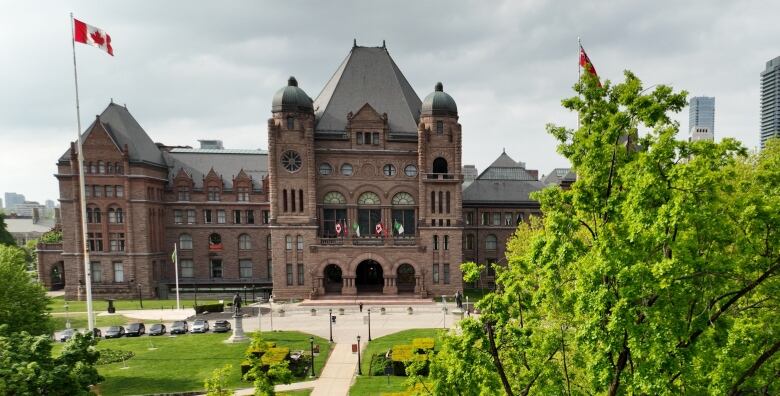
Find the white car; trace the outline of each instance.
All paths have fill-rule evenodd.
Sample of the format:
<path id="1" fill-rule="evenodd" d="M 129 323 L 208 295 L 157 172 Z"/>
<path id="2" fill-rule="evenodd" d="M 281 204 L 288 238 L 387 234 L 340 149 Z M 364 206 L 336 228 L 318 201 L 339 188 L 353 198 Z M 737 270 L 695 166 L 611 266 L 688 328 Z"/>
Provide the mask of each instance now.
<path id="1" fill-rule="evenodd" d="M 204 333 L 209 331 L 209 324 L 207 320 L 199 319 L 198 319 L 193 322 L 190 332 L 193 333 Z"/>

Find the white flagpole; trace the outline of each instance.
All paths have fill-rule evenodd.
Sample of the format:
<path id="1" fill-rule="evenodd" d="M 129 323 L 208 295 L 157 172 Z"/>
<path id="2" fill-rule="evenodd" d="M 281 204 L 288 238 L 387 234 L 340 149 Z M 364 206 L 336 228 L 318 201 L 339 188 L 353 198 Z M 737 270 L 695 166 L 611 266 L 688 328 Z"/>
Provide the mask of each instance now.
<path id="1" fill-rule="evenodd" d="M 178 262 L 177 245 L 178 244 L 174 243 L 174 254 L 175 275 L 176 296 L 177 306 L 177 310 L 180 310 L 180 298 L 179 285 L 178 266 Z"/>
<path id="2" fill-rule="evenodd" d="M 93 314 L 91 269 L 88 242 L 88 234 L 86 212 L 84 158 L 81 133 L 80 112 L 77 71 L 76 64 L 74 23 L 73 14 L 70 12 L 70 24 L 72 33 L 71 37 L 72 45 L 74 73 L 77 125 L 77 144 L 78 158 L 80 206 L 81 212 L 82 238 L 84 259 L 85 285 L 87 304 L 88 328 L 91 332 L 94 328 L 94 318 Z"/>

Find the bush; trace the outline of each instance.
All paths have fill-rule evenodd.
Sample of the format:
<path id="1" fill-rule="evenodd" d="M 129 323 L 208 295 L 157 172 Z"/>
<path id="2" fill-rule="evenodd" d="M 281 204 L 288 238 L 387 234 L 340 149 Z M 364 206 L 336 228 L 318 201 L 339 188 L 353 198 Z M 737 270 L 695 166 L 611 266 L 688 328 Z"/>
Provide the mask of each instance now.
<path id="1" fill-rule="evenodd" d="M 283 347 L 276 347 L 272 348 L 269 348 L 263 356 L 262 354 L 261 361 L 263 365 L 271 365 L 276 363 L 280 363 L 289 357 L 289 348 Z"/>
<path id="2" fill-rule="evenodd" d="M 413 339 L 412 344 L 413 349 L 418 350 L 422 350 L 423 352 L 427 350 L 433 349 L 435 344 L 434 338 L 425 337 L 427 338 L 417 338 Z"/>
<path id="3" fill-rule="evenodd" d="M 413 356 L 413 350 L 411 345 L 393 345 L 392 350 L 391 359 L 396 362 L 405 362 L 411 360 Z"/>
<path id="4" fill-rule="evenodd" d="M 216 312 L 223 312 L 224 310 L 224 304 L 222 303 L 214 303 L 216 304 L 212 304 L 196 305 L 195 308 L 196 314 L 201 314 L 205 312 L 213 313 Z"/>
<path id="5" fill-rule="evenodd" d="M 381 353 L 379 354 L 372 354 L 370 362 L 369 376 L 385 376 L 385 367 L 390 364 L 386 358 L 386 353 Z"/>
<path id="6" fill-rule="evenodd" d="M 125 361 L 133 357 L 135 353 L 131 351 L 108 349 L 104 349 L 100 351 L 100 355 L 97 361 L 97 365 L 102 365 L 120 362 Z"/>

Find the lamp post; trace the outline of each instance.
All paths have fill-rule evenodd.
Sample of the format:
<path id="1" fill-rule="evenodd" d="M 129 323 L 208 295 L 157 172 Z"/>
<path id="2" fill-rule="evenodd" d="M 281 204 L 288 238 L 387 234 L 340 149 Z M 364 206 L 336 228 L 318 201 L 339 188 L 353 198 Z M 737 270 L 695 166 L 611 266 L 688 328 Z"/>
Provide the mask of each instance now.
<path id="1" fill-rule="evenodd" d="M 368 341 L 372 341 L 371 332 L 371 325 L 370 318 L 371 310 L 369 307 L 367 311 L 368 315 Z"/>
<path id="2" fill-rule="evenodd" d="M 329 315 L 328 319 L 329 323 L 329 332 L 330 336 L 329 339 L 331 343 L 333 343 L 332 328 L 333 320 L 332 309 L 329 309 Z"/>
<path id="3" fill-rule="evenodd" d="M 360 346 L 360 339 L 361 339 L 360 335 L 357 335 L 357 344 L 358 362 L 358 375 L 362 375 L 361 367 Z"/>
<path id="4" fill-rule="evenodd" d="M 140 308 L 143 309 L 142 290 L 142 286 L 140 282 L 138 284 L 137 282 L 137 287 L 139 299 Z"/>
<path id="5" fill-rule="evenodd" d="M 311 376 L 312 378 L 316 376 L 315 372 L 314 363 L 314 341 L 313 337 L 310 337 L 309 342 L 310 340 L 311 354 Z"/>
<path id="6" fill-rule="evenodd" d="M 247 299 L 247 290 L 246 285 L 243 286 L 244 298 L 244 303 L 246 303 Z"/>
<path id="7" fill-rule="evenodd" d="M 262 309 L 262 299 L 257 303 L 258 307 L 258 333 L 261 333 L 262 329 L 261 327 Z"/>
<path id="8" fill-rule="evenodd" d="M 69 305 L 67 301 L 65 301 L 64 308 L 65 308 L 66 316 L 66 329 L 70 329 L 71 328 L 71 324 L 69 318 Z"/>

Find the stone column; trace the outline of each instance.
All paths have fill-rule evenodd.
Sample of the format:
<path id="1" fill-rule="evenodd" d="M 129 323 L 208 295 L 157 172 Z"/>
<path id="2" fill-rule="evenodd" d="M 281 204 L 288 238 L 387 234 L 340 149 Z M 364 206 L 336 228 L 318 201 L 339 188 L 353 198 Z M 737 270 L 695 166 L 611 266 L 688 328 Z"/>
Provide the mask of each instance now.
<path id="1" fill-rule="evenodd" d="M 237 343 L 244 342 L 250 340 L 245 335 L 243 331 L 243 327 L 242 322 L 243 315 L 239 313 L 232 316 L 235 320 L 235 323 L 233 327 L 233 332 L 231 336 L 224 343 Z"/>

